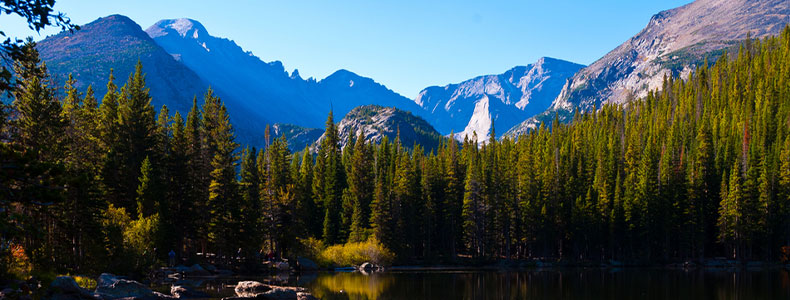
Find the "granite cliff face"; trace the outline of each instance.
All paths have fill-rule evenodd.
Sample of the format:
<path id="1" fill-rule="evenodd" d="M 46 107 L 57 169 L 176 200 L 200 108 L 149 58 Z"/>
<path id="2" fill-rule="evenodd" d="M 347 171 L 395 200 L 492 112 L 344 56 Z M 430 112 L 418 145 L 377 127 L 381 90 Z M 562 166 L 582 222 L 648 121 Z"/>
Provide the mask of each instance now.
<path id="1" fill-rule="evenodd" d="M 401 144 L 405 147 L 410 148 L 416 143 L 420 145 L 426 150 L 435 149 L 443 142 L 444 137 L 423 119 L 409 112 L 393 107 L 386 107 L 375 105 L 367 105 L 355 108 L 345 115 L 337 125 L 341 147 L 346 147 L 352 137 L 357 138 L 361 132 L 368 142 L 380 143 L 386 136 L 392 143 L 399 135 Z M 319 146 L 324 135 L 314 144 Z"/>
<path id="2" fill-rule="evenodd" d="M 425 110 L 424 116 L 443 134 L 454 132 L 457 140 L 463 140 L 464 136 L 471 136 L 475 133 L 484 140 L 493 127 L 507 129 L 530 117 L 546 110 L 560 91 L 566 80 L 584 66 L 554 58 L 543 57 L 533 64 L 516 67 L 502 74 L 481 76 L 456 84 L 452 84 L 441 87 L 435 86 L 424 89 L 414 101 Z"/>
<path id="3" fill-rule="evenodd" d="M 582 69 L 567 81 L 547 112 L 514 127 L 507 134 L 518 135 L 536 127 L 540 121 L 550 120 L 556 112 L 564 121 L 571 116 L 574 109 L 588 110 L 603 103 L 624 103 L 627 99 L 645 96 L 647 92 L 661 86 L 664 76 L 687 76 L 694 67 L 704 62 L 706 56 L 711 63 L 726 50 L 734 48 L 750 34 L 753 39 L 778 34 L 790 20 L 790 1 L 784 0 L 699 0 L 692 3 L 654 15 L 643 30 L 589 66 Z"/>

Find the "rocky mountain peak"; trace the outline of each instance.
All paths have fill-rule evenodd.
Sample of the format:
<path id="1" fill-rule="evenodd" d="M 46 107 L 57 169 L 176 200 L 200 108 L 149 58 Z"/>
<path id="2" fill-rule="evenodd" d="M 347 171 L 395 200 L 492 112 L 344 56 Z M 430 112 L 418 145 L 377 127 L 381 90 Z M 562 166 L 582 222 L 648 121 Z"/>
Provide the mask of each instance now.
<path id="1" fill-rule="evenodd" d="M 778 34 L 790 20 L 790 6 L 787 0 L 699 0 L 676 8 L 660 12 L 652 16 L 645 28 L 589 66 L 584 68 L 570 78 L 547 111 L 514 127 L 508 134 L 516 135 L 537 127 L 540 121 L 548 121 L 556 114 L 565 119 L 569 118 L 576 107 L 584 111 L 608 102 L 623 103 L 632 98 L 638 98 L 661 86 L 664 76 L 679 76 L 683 78 L 706 59 L 713 63 L 724 51 L 735 48 L 750 34 L 753 39 Z"/>
<path id="2" fill-rule="evenodd" d="M 185 38 L 192 38 L 196 39 L 200 37 L 207 37 L 208 33 L 204 26 L 199 22 L 195 20 L 186 18 L 181 18 L 177 19 L 160 20 L 145 31 L 153 38 L 155 38 L 166 35 L 171 32 Z"/>

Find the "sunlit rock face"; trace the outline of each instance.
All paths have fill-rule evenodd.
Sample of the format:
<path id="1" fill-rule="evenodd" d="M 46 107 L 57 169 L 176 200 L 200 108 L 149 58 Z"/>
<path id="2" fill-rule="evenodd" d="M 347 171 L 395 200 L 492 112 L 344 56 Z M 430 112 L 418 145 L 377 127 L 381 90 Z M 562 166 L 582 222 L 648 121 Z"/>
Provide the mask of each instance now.
<path id="1" fill-rule="evenodd" d="M 415 101 L 426 111 L 425 116 L 442 134 L 454 133 L 455 139 L 462 140 L 467 136 L 471 137 L 475 134 L 483 141 L 490 133 L 492 128 L 499 128 L 498 136 L 511 127 L 526 119 L 546 110 L 559 93 L 565 81 L 584 66 L 562 60 L 545 57 L 532 64 L 515 67 L 502 74 L 481 76 L 456 84 L 429 87 L 420 92 Z"/>
<path id="2" fill-rule="evenodd" d="M 790 6 L 787 0 L 699 0 L 692 3 L 654 15 L 643 30 L 589 66 L 582 69 L 565 84 L 547 112 L 514 127 L 507 134 L 514 135 L 536 128 L 540 121 L 548 122 L 557 113 L 562 120 L 568 120 L 576 108 L 585 111 L 606 103 L 624 103 L 629 99 L 643 97 L 649 91 L 661 87 L 664 76 L 679 76 L 684 79 L 697 65 L 704 63 L 706 57 L 711 64 L 726 50 L 737 50 L 738 45 L 750 34 L 753 39 L 778 34 L 789 20 Z"/>

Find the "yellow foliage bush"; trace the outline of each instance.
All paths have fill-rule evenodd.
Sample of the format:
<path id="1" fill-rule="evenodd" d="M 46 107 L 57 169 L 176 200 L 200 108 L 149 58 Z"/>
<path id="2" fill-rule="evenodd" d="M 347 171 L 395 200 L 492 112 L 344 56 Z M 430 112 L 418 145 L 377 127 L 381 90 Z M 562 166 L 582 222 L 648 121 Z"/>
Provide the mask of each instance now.
<path id="1" fill-rule="evenodd" d="M 346 266 L 359 265 L 365 262 L 370 262 L 379 265 L 387 265 L 391 264 L 395 257 L 393 253 L 377 240 L 375 238 L 371 238 L 366 241 L 362 242 L 341 244 L 328 247 L 321 252 L 319 256 L 319 261 L 325 264 L 339 266 Z"/>
<path id="2" fill-rule="evenodd" d="M 96 280 L 89 277 L 81 276 L 73 276 L 73 277 L 78 285 L 83 288 L 90 290 L 94 290 L 97 286 L 97 282 Z"/>

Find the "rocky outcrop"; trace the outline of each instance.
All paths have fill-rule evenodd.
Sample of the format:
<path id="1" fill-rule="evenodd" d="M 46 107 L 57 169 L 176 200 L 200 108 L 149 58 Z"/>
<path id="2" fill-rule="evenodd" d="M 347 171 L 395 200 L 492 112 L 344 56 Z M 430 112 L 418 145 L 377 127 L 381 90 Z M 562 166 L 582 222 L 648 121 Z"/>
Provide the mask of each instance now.
<path id="1" fill-rule="evenodd" d="M 375 105 L 366 105 L 357 107 L 350 111 L 337 125 L 341 147 L 346 147 L 352 139 L 356 139 L 361 132 L 367 142 L 380 143 L 386 136 L 392 143 L 399 135 L 401 144 L 406 147 L 411 147 L 416 143 L 420 145 L 425 149 L 436 149 L 443 141 L 442 135 L 423 119 L 409 112 L 393 107 L 386 107 Z M 318 147 L 326 135 L 324 134 L 316 143 Z"/>
<path id="2" fill-rule="evenodd" d="M 270 285 L 254 281 L 241 281 L 236 286 L 235 291 L 238 297 L 223 298 L 223 300 L 256 299 L 288 300 L 303 299 L 316 299 L 308 293 L 306 289 L 299 287 L 287 287 Z"/>
<path id="3" fill-rule="evenodd" d="M 128 298 L 152 300 L 161 299 L 175 299 L 172 296 L 153 291 L 146 286 L 134 280 L 124 279 L 109 273 L 102 273 L 97 282 L 95 293 L 103 299 L 115 299 Z"/>
<path id="4" fill-rule="evenodd" d="M 52 282 L 45 298 L 55 300 L 75 300 L 79 299 L 96 300 L 101 299 L 99 295 L 92 292 L 79 286 L 73 277 L 66 276 L 58 277 Z"/>
<path id="5" fill-rule="evenodd" d="M 455 84 L 429 87 L 421 91 L 415 100 L 426 112 L 425 117 L 442 134 L 455 133 L 455 138 L 461 141 L 467 136 L 472 137 L 475 132 L 480 140 L 485 140 L 494 125 L 499 129 L 498 135 L 527 118 L 531 117 L 546 110 L 560 92 L 566 80 L 585 66 L 557 59 L 544 57 L 532 64 L 515 67 L 501 74 L 480 76 Z"/>

